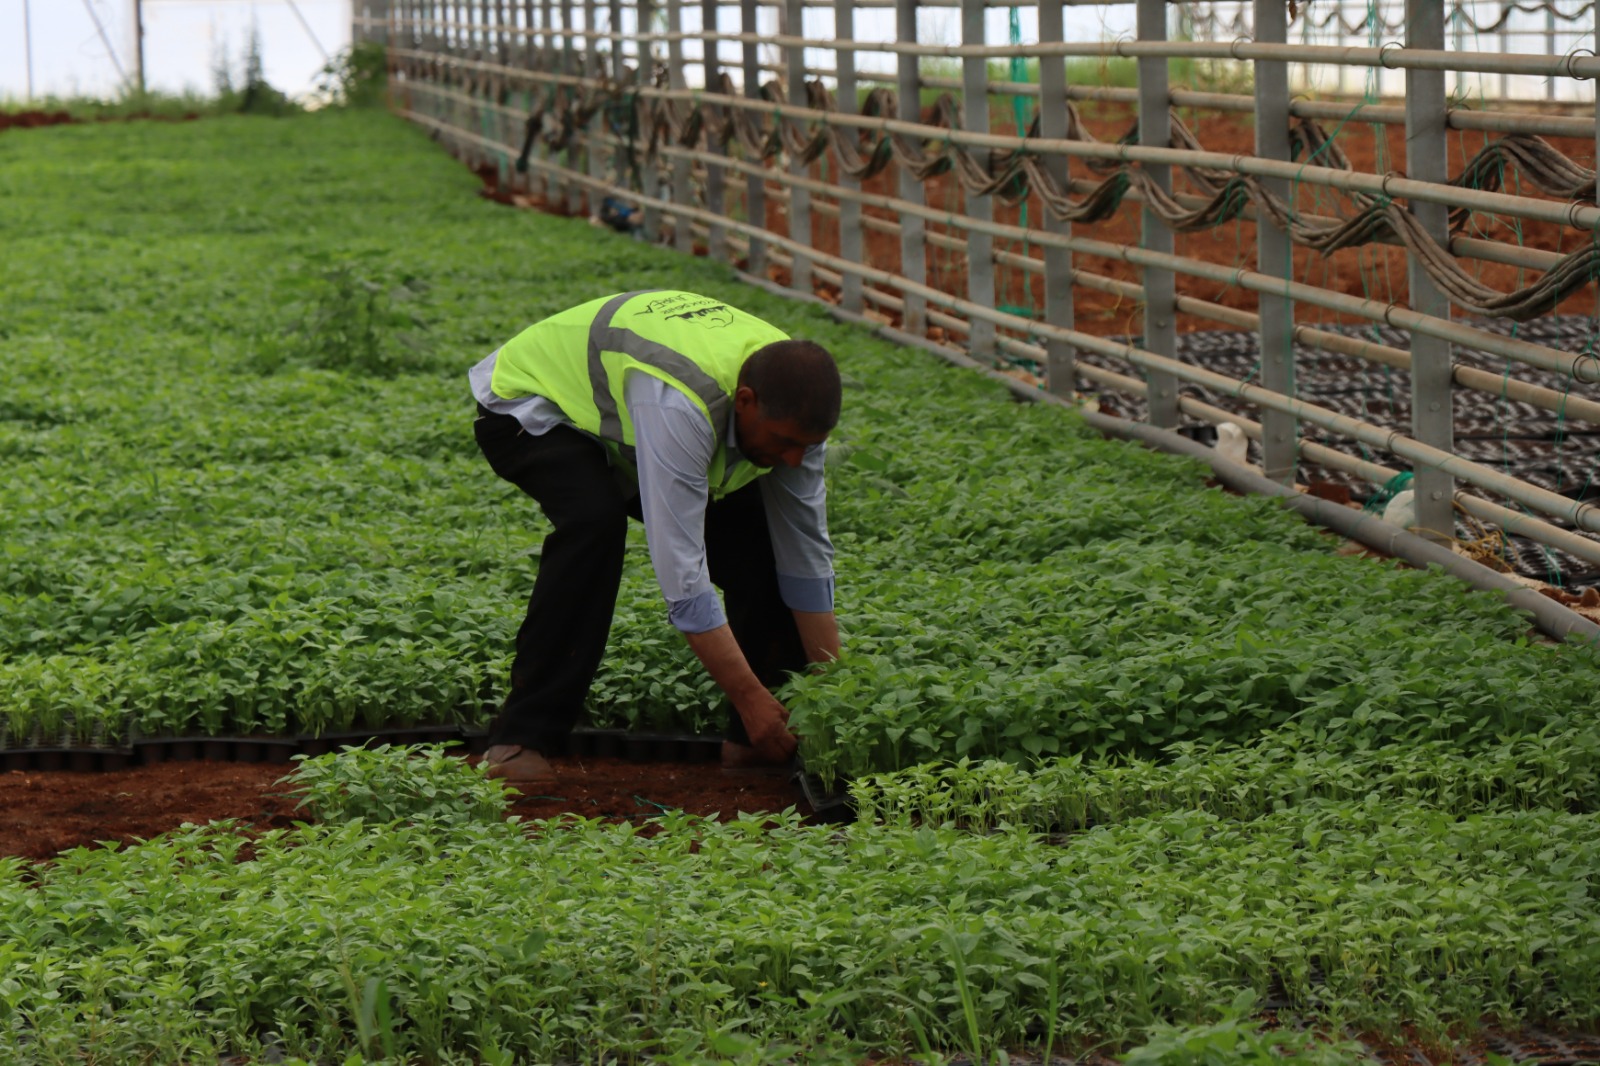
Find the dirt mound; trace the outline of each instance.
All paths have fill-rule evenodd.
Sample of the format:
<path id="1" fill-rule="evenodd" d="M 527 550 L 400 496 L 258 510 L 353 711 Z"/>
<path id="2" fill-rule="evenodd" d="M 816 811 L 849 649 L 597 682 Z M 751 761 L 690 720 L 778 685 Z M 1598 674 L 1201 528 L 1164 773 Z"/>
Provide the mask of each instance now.
<path id="1" fill-rule="evenodd" d="M 26 110 L 12 113 L 0 112 L 0 130 L 11 128 L 32 128 L 81 122 L 65 110 L 48 111 L 39 110 Z"/>

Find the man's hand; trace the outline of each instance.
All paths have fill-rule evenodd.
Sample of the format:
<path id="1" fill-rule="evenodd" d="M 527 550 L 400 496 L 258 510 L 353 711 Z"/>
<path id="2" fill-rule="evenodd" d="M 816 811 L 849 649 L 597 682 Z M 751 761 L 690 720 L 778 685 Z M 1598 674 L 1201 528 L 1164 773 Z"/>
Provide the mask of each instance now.
<path id="1" fill-rule="evenodd" d="M 792 758 L 797 748 L 797 742 L 787 728 L 788 712 L 755 676 L 732 634 L 730 627 L 725 625 L 700 633 L 685 633 L 686 639 L 713 679 L 728 696 L 745 727 L 754 748 L 762 757 L 780 763 Z"/>
<path id="2" fill-rule="evenodd" d="M 776 763 L 785 763 L 792 759 L 797 749 L 797 741 L 787 728 L 788 712 L 776 699 L 767 694 L 767 700 L 760 705 L 748 708 L 736 706 L 752 745 L 758 754 L 769 761 Z"/>

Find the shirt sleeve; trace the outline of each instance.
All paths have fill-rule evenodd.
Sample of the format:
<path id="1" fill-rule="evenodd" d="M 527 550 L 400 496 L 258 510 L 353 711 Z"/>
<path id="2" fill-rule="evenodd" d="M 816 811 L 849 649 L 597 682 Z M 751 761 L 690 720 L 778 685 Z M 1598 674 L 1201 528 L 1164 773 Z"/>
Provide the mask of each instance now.
<path id="1" fill-rule="evenodd" d="M 707 473 L 718 442 L 703 414 L 682 393 L 647 373 L 629 373 L 624 389 L 624 399 L 633 424 L 641 509 L 652 565 L 667 605 L 670 624 L 684 633 L 696 633 L 716 629 L 727 622 L 723 606 L 710 580 L 704 538 L 704 518 L 709 492 Z"/>
<path id="2" fill-rule="evenodd" d="M 780 593 L 786 605 L 793 610 L 822 613 L 833 611 L 834 593 L 833 548 L 826 530 L 825 442 L 809 447 L 799 467 L 777 467 L 759 479 L 773 547 Z"/>

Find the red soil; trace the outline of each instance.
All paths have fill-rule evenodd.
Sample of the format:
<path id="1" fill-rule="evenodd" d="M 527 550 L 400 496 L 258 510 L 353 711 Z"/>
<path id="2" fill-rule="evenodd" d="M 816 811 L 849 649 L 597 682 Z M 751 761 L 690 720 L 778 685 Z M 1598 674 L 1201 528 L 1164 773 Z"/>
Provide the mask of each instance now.
<path id="1" fill-rule="evenodd" d="M 34 128 L 53 125 L 68 124 L 79 121 L 65 111 L 26 110 L 13 113 L 0 112 L 0 130 L 11 128 Z"/>
<path id="2" fill-rule="evenodd" d="M 1406 253 L 1401 247 L 1375 244 L 1324 255 L 1303 247 L 1294 248 L 1294 280 L 1351 296 L 1404 305 L 1408 298 Z M 1404 127 L 1351 121 L 1337 127 L 1337 140 L 1357 173 L 1405 173 Z M 1256 268 L 1256 226 L 1240 221 L 1175 237 L 1175 253 L 1211 263 L 1248 269 Z M 1559 253 L 1573 252 L 1587 241 L 1585 233 L 1558 225 L 1477 214 L 1466 236 Z M 1076 329 L 1095 335 L 1140 334 L 1143 330 L 1143 304 L 1078 285 L 1074 290 Z M 1250 115 L 1184 111 L 1182 116 L 1206 151 L 1231 154 L 1254 154 L 1254 126 Z M 1110 220 L 1073 226 L 1073 236 L 1123 246 L 1139 246 L 1141 205 L 1127 200 Z M 1000 264 L 996 269 L 1001 304 L 1041 311 L 1044 305 L 1043 279 Z M 926 255 L 929 286 L 966 295 L 965 252 L 929 246 Z M 1258 298 L 1254 292 L 1179 274 L 1176 293 L 1254 312 Z M 1131 129 L 1135 112 L 1125 105 L 1095 103 L 1082 107 L 1086 126 L 1102 141 L 1116 141 Z M 1504 292 L 1529 284 L 1536 274 L 1513 266 L 1462 259 L 1461 264 L 1479 280 Z M 1303 184 L 1295 194 L 1300 210 L 1333 218 L 1355 214 L 1349 199 L 1333 191 Z M 543 197 L 500 187 L 493 164 L 476 168 L 485 185 L 484 195 L 505 203 L 569 214 L 567 204 L 545 204 Z M 865 228 L 865 264 L 894 272 L 900 271 L 899 236 Z M 925 204 L 959 214 L 964 208 L 964 196 L 951 174 L 929 179 L 923 189 Z M 1459 174 L 1465 162 L 1499 135 L 1454 131 L 1448 141 L 1449 173 Z M 1073 259 L 1076 268 L 1137 285 L 1141 271 L 1125 262 L 1078 254 Z M 1011 208 L 995 201 L 996 222 L 1038 228 L 1046 215 L 1037 194 Z M 826 254 L 839 254 L 838 219 L 812 211 L 812 245 Z M 1546 137 L 1555 148 L 1586 168 L 1595 162 L 1595 143 L 1586 139 Z M 775 182 L 768 182 L 766 228 L 787 237 L 789 221 Z M 1295 319 L 1303 324 L 1366 323 L 1360 319 L 1299 303 Z M 1594 290 L 1583 290 L 1561 302 L 1556 313 L 1595 314 L 1598 307 Z M 894 165 L 862 184 L 867 193 L 898 196 Z M 743 179 L 731 172 L 726 183 L 729 214 L 742 214 Z M 829 181 L 841 173 L 832 152 L 809 169 L 811 179 Z M 1238 327 L 1180 313 L 1176 326 L 1182 331 Z M 1505 191 L 1538 197 L 1537 190 L 1508 170 Z M 995 249 L 1040 256 L 1040 248 L 996 239 Z M 1081 161 L 1071 162 L 1073 180 L 1101 180 Z M 894 212 L 867 205 L 864 214 L 895 222 Z M 836 287 L 819 281 L 813 287 L 826 299 L 837 300 Z M 769 265 L 768 277 L 789 284 L 788 269 Z M 1014 133 L 1012 121 L 996 119 L 994 133 Z M 929 222 L 929 232 L 960 233 L 942 224 Z M 1177 193 L 1198 192 L 1175 175 Z M 929 327 L 930 338 L 944 340 L 943 329 Z M 887 319 L 898 326 L 898 316 L 887 312 Z"/>
<path id="3" fill-rule="evenodd" d="M 1294 280 L 1348 295 L 1404 304 L 1408 296 L 1406 253 L 1398 246 L 1370 245 L 1325 256 L 1303 247 L 1294 248 Z M 1357 172 L 1375 174 L 1405 171 L 1404 127 L 1351 122 L 1341 128 L 1337 140 Z M 1232 267 L 1256 268 L 1256 226 L 1242 221 L 1175 237 L 1175 254 Z M 1093 335 L 1142 334 L 1142 304 L 1078 285 L 1073 292 L 1077 328 Z M 1572 252 L 1587 242 L 1583 233 L 1547 223 L 1523 222 L 1516 228 L 1499 218 L 1477 215 L 1469 236 L 1549 251 Z M 1183 113 L 1204 150 L 1232 154 L 1254 154 L 1254 125 L 1246 115 Z M 1074 225 L 1072 236 L 1126 246 L 1140 245 L 1140 204 L 1125 202 L 1113 217 L 1099 223 Z M 1252 312 L 1258 307 L 1256 293 L 1179 274 L 1176 280 L 1177 293 Z M 1044 303 L 1043 279 L 1003 265 L 997 267 L 1001 303 L 1042 310 Z M 928 283 L 945 291 L 966 294 L 965 253 L 930 247 L 927 252 Z M 1084 108 L 1085 123 L 1101 141 L 1116 141 L 1134 125 L 1132 109 L 1108 104 Z M 1483 282 L 1504 292 L 1529 284 L 1535 275 L 1508 265 L 1461 260 L 1466 269 Z M 1303 185 L 1296 196 L 1300 209 L 1309 213 L 1343 218 L 1354 213 L 1348 200 L 1331 191 Z M 899 237 L 869 229 L 864 232 L 867 264 L 898 271 Z M 1497 135 L 1456 131 L 1449 139 L 1449 174 L 1453 174 Z M 928 205 L 960 212 L 965 199 L 954 178 L 947 174 L 926 183 L 923 196 Z M 1077 254 L 1074 267 L 1137 285 L 1140 271 L 1124 262 Z M 1016 226 L 1023 215 L 1035 229 L 1046 216 L 1041 200 L 1033 194 L 1024 205 L 1008 207 L 995 201 L 995 221 Z M 838 220 L 813 213 L 813 242 L 821 251 L 838 254 Z M 1593 166 L 1596 146 L 1591 140 L 1549 137 L 1550 144 L 1580 164 Z M 1301 304 L 1296 307 L 1296 320 L 1306 324 L 1366 321 Z M 1595 314 L 1596 293 L 1585 289 L 1558 306 L 1557 313 Z M 870 193 L 897 195 L 897 180 L 892 166 L 863 186 Z M 1236 328 L 1181 313 L 1176 321 L 1179 331 Z M 788 222 L 780 207 L 769 207 L 769 226 L 786 234 Z M 1082 163 L 1072 162 L 1073 180 L 1101 180 Z M 1537 195 L 1525 182 L 1520 190 L 1508 173 L 1506 191 Z M 995 249 L 1023 253 L 1022 247 L 996 240 Z M 892 213 L 867 206 L 865 214 L 892 220 Z M 1175 173 L 1175 191 L 1196 193 Z M 837 164 L 830 159 L 826 173 L 838 174 Z M 823 168 L 814 165 L 812 177 L 822 178 Z M 929 223 L 930 232 L 944 231 L 945 226 Z M 996 123 L 995 132 L 1012 132 Z M 1036 245 L 1027 254 L 1041 256 Z"/>
<path id="4" fill-rule="evenodd" d="M 194 761 L 159 763 L 126 770 L 92 773 L 65 771 L 13 771 L 0 775 L 0 855 L 45 860 L 66 849 L 116 842 L 130 843 L 192 824 L 234 818 L 257 830 L 289 826 L 296 820 L 295 803 L 281 779 L 290 768 L 281 765 Z M 785 776 L 756 771 L 723 771 L 714 764 L 643 764 L 608 758 L 555 758 L 560 781 L 515 803 L 508 812 L 532 821 L 568 813 L 615 822 L 640 822 L 671 808 L 727 820 L 738 813 L 777 812 L 791 806 L 810 813 L 796 786 Z"/>
<path id="5" fill-rule="evenodd" d="M 38 110 L 25 110 L 12 113 L 0 111 L 0 131 L 12 128 L 25 129 L 84 122 L 88 120 L 75 117 L 65 110 L 48 111 Z M 103 122 L 128 121 L 195 121 L 201 116 L 197 113 L 191 112 L 176 116 L 165 116 L 146 113 L 136 113 L 123 116 L 101 116 L 93 120 Z"/>

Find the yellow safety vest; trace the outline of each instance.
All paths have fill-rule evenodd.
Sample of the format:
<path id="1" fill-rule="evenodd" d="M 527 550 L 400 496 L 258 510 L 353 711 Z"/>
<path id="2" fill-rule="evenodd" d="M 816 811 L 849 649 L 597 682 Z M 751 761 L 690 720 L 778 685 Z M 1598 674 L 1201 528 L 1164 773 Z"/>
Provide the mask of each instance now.
<path id="1" fill-rule="evenodd" d="M 707 476 L 713 498 L 720 498 L 769 471 L 742 459 L 727 470 L 724 440 L 740 369 L 753 352 L 788 335 L 767 323 L 718 299 L 677 290 L 645 290 L 596 299 L 545 319 L 525 329 L 500 349 L 491 380 L 491 391 L 505 400 L 538 394 L 554 402 L 575 426 L 602 439 L 617 457 L 631 466 L 636 435 L 624 401 L 624 378 L 629 371 L 645 372 L 686 394 L 706 416 L 718 444 Z"/>

